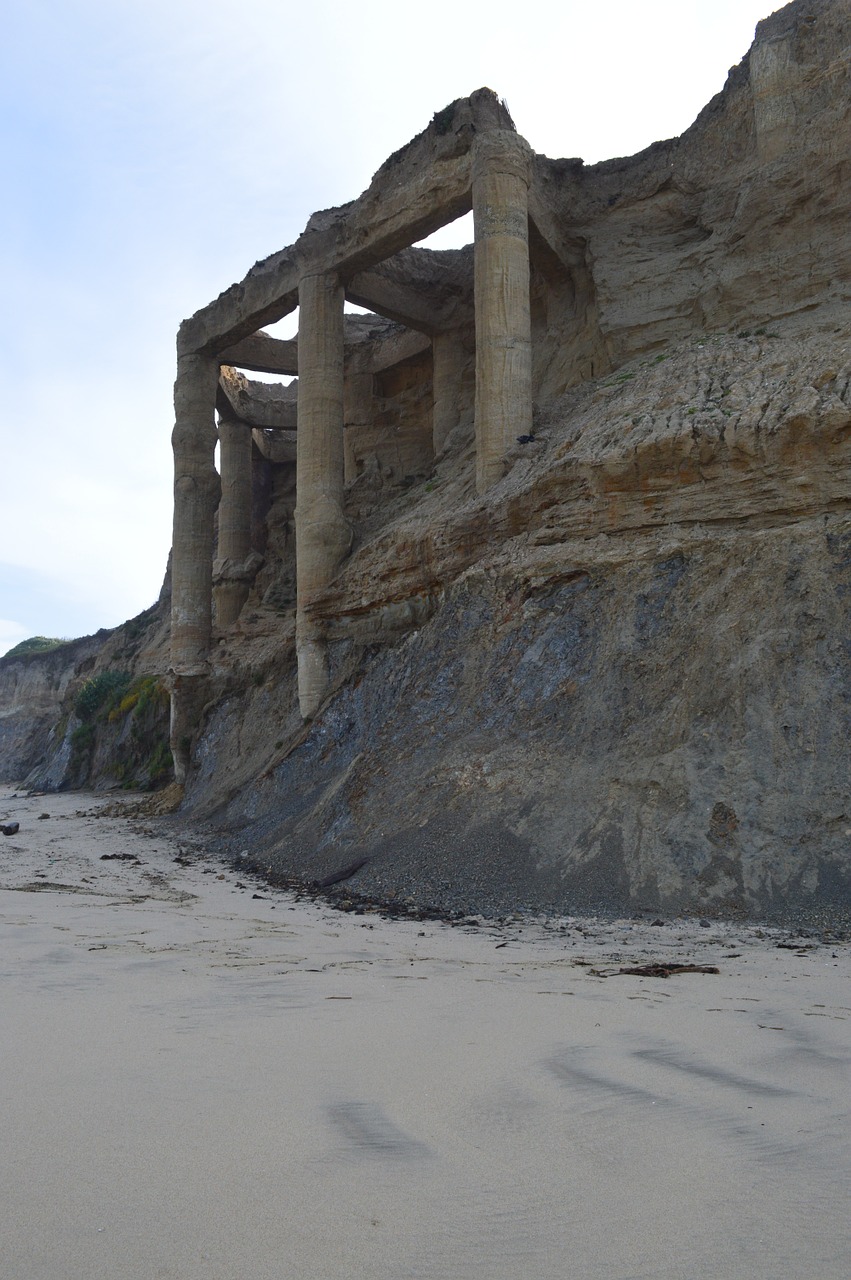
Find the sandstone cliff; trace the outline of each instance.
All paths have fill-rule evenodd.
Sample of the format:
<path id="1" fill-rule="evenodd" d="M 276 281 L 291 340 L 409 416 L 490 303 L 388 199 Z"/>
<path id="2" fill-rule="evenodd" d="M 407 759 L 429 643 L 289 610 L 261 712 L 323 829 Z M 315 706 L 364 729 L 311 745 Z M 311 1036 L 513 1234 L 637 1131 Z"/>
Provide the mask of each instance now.
<path id="1" fill-rule="evenodd" d="M 142 787 L 165 785 L 173 775 L 167 751 L 168 697 L 162 677 L 167 665 L 168 637 L 168 577 L 159 600 L 153 607 L 117 628 L 61 644 L 50 652 L 0 656 L 0 778 L 37 789 L 52 790 L 89 787 L 104 790 L 123 785 Z"/>

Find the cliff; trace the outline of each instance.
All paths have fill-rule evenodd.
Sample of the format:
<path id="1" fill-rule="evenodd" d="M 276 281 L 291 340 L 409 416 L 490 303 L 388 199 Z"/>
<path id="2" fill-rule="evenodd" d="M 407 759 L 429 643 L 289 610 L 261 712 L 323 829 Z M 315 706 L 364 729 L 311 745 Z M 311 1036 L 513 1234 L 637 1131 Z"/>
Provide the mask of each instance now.
<path id="1" fill-rule="evenodd" d="M 848 221 L 851 133 L 851 0 L 797 0 L 759 24 L 753 46 L 688 132 L 635 156 L 598 165 L 532 155 L 528 191 L 533 427 L 508 447 L 501 478 L 477 492 L 473 248 L 444 255 L 397 244 L 403 199 L 425 199 L 418 173 L 438 174 L 445 209 L 462 210 L 464 149 L 477 129 L 511 124 L 488 90 L 451 106 L 377 174 L 359 202 L 314 216 L 298 245 L 267 260 L 182 327 L 180 349 L 208 356 L 220 331 L 219 421 L 251 433 L 249 504 L 237 535 L 221 515 L 214 575 L 220 614 L 196 682 L 197 723 L 179 739 L 187 770 L 182 815 L 268 875 L 317 882 L 359 862 L 345 892 L 447 910 L 652 910 L 851 920 L 851 801 L 848 797 L 851 369 L 851 232 Z M 264 389 L 236 369 L 298 373 L 298 344 L 277 342 L 251 326 L 291 309 L 297 263 L 318 246 L 338 254 L 348 297 L 381 314 L 346 320 L 345 475 L 338 522 L 348 533 L 336 568 L 300 608 L 327 651 L 327 690 L 306 724 L 297 689 L 296 393 Z M 369 235 L 385 237 L 389 258 L 375 267 L 364 260 Z M 387 190 L 396 222 L 370 226 Z M 197 481 L 208 502 L 212 487 L 200 463 Z M 243 547 L 238 557 L 223 553 L 223 538 Z"/>
<path id="2" fill-rule="evenodd" d="M 758 336 L 707 335 L 622 367 L 616 376 L 571 392 L 487 500 L 471 498 L 471 462 L 449 453 L 389 528 L 356 551 L 326 605 L 334 639 L 335 687 L 322 716 L 304 729 L 297 714 L 292 634 L 277 630 L 278 655 L 271 659 L 259 617 L 229 656 L 254 662 L 249 675 L 208 712 L 188 793 L 189 812 L 211 816 L 231 847 L 279 875 L 321 879 L 357 859 L 370 859 L 350 883 L 363 895 L 396 895 L 448 909 L 739 911 L 768 916 L 845 911 L 849 901 L 848 731 L 851 690 L 847 613 L 851 584 L 848 444 L 851 437 L 851 345 L 845 334 L 790 339 L 771 333 Z"/>
<path id="3" fill-rule="evenodd" d="M 154 788 L 171 782 L 173 772 L 168 750 L 168 695 L 163 676 L 167 666 L 169 585 L 167 577 L 157 604 L 120 627 L 64 643 L 46 653 L 10 654 L 0 657 L 0 778 L 42 791 L 89 787 L 100 790 L 123 786 Z"/>

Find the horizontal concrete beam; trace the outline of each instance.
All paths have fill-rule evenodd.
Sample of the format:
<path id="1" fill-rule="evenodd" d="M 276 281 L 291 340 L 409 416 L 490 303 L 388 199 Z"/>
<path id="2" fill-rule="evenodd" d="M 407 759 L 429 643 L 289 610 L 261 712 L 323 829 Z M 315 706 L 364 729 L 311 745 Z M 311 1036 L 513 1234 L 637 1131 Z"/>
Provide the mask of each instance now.
<path id="1" fill-rule="evenodd" d="M 352 277 L 346 285 L 346 295 L 349 300 L 405 325 L 432 336 L 436 333 L 458 328 L 473 321 L 473 249 L 437 252 L 422 248 L 408 248 L 379 264 Z"/>
<path id="2" fill-rule="evenodd" d="M 251 427 L 295 430 L 297 421 L 297 386 L 293 384 L 289 386 L 277 383 L 266 383 L 249 380 L 235 369 L 224 367 L 220 371 L 219 394 L 216 407 L 227 416 L 234 416 Z"/>
<path id="3" fill-rule="evenodd" d="M 288 463 L 295 464 L 297 453 L 297 432 L 285 430 L 268 430 L 254 428 L 252 432 L 252 438 L 260 453 L 267 459 L 275 464 Z"/>
<path id="4" fill-rule="evenodd" d="M 347 373 L 377 373 L 428 350 L 431 344 L 430 338 L 420 331 L 401 326 L 379 315 L 370 314 L 366 315 L 346 315 L 345 320 L 345 363 Z"/>
<path id="5" fill-rule="evenodd" d="M 427 129 L 384 163 L 365 192 L 351 204 L 313 215 L 296 244 L 256 264 L 244 279 L 182 324 L 178 336 L 178 354 L 198 352 L 215 355 L 296 309 L 300 277 L 335 271 L 345 283 L 353 276 L 390 257 L 468 211 L 471 206 L 471 173 L 470 148 L 475 135 L 494 129 L 515 129 L 507 111 L 491 91 L 483 88 L 467 99 L 460 99 L 435 116 Z"/>
<path id="6" fill-rule="evenodd" d="M 398 333 L 389 335 L 380 342 L 363 351 L 352 350 L 351 357 L 347 357 L 347 367 L 351 367 L 354 371 L 377 373 L 410 359 L 431 348 L 431 340 L 428 335 L 412 329 L 402 329 Z"/>
<path id="7" fill-rule="evenodd" d="M 282 340 L 260 331 L 219 353 L 219 360 L 222 365 L 233 366 L 253 371 L 292 376 L 298 376 L 298 348 L 297 339 Z"/>
<path id="8" fill-rule="evenodd" d="M 288 376 L 298 376 L 297 339 L 281 340 L 260 332 L 221 353 L 222 370 L 221 393 L 227 398 L 217 406 L 222 413 L 233 413 L 247 423 L 260 426 L 283 426 L 285 421 L 269 421 L 278 411 L 276 405 L 287 406 L 296 401 L 297 389 L 274 391 L 275 385 L 248 380 L 238 370 L 249 369 Z M 380 372 L 430 349 L 430 338 L 423 332 L 385 321 L 381 316 L 349 316 L 345 318 L 345 352 L 346 366 L 356 372 Z M 289 424 L 289 408 L 282 408 L 282 412 Z"/>
<path id="9" fill-rule="evenodd" d="M 438 329 L 437 317 L 428 304 L 427 300 L 417 296 L 415 292 L 383 277 L 380 273 L 380 266 L 355 275 L 346 287 L 346 298 L 354 304 L 365 307 L 386 318 L 430 336 Z"/>
<path id="10" fill-rule="evenodd" d="M 298 282 L 300 271 L 293 249 L 289 248 L 258 263 L 239 284 L 233 285 L 213 302 L 182 323 L 178 331 L 177 343 L 178 353 L 200 351 L 213 355 L 251 335 L 267 324 L 275 323 L 298 307 Z"/>

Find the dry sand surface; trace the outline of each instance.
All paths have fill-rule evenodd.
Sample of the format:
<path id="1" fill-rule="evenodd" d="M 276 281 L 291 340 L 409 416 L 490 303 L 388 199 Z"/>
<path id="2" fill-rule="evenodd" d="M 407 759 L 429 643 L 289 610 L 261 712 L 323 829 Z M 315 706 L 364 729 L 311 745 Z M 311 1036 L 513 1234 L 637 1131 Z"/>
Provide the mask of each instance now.
<path id="1" fill-rule="evenodd" d="M 95 816 L 104 799 L 68 795 L 24 798 L 0 790 L 0 817 L 21 823 L 17 835 L 0 838 L 0 930 L 2 934 L 2 1274 L 5 1280 L 347 1280 L 352 1277 L 717 1280 L 721 1277 L 826 1278 L 849 1275 L 848 1049 L 851 1038 L 851 948 L 808 938 L 798 950 L 782 932 L 739 925 L 578 920 L 464 928 L 345 915 L 259 886 L 126 818 Z M 613 973 L 621 967 L 658 960 L 720 969 L 661 978 Z"/>

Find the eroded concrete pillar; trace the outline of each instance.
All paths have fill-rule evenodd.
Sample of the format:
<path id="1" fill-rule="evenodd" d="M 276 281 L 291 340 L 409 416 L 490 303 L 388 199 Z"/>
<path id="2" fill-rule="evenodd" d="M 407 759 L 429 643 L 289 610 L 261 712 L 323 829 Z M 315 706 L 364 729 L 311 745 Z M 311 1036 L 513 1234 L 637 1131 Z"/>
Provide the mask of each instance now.
<path id="1" fill-rule="evenodd" d="M 473 145 L 473 200 L 475 247 L 476 395 L 477 489 L 481 494 L 504 475 L 504 459 L 518 436 L 532 432 L 532 370 L 528 234 L 528 192 L 532 153 L 526 141 L 512 132 L 497 130 L 477 135 Z"/>
<path id="2" fill-rule="evenodd" d="M 305 719 L 312 718 L 326 691 L 328 682 L 326 643 L 320 627 L 308 616 L 311 600 L 328 585 L 351 546 L 351 531 L 343 512 L 344 478 L 344 393 L 343 288 L 334 273 L 305 276 L 299 286 L 297 477 L 296 498 L 296 545 L 297 591 L 296 639 L 300 711 Z"/>
<path id="3" fill-rule="evenodd" d="M 252 455 L 252 428 L 236 418 L 222 417 L 219 424 L 221 487 L 218 522 L 218 553 L 213 569 L 216 622 L 222 628 L 229 626 L 238 618 L 249 592 L 250 580 L 248 568 L 251 551 Z"/>
<path id="4" fill-rule="evenodd" d="M 176 421 L 172 437 L 174 457 L 174 505 L 172 569 L 171 667 L 172 681 L 171 712 L 171 744 L 177 782 L 185 779 L 192 739 L 205 698 L 208 677 L 212 619 L 212 563 L 214 520 L 220 489 L 214 458 L 217 435 L 214 412 L 219 373 L 217 359 L 196 355 L 181 356 L 174 393 Z"/>
<path id="5" fill-rule="evenodd" d="M 435 457 L 440 454 L 451 431 L 457 426 L 460 419 L 462 374 L 465 361 L 465 355 L 460 334 L 455 330 L 435 334 L 432 339 L 433 371 L 433 446 Z"/>

